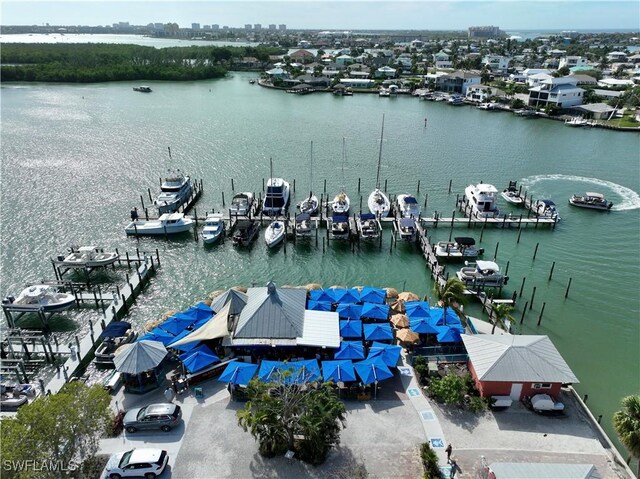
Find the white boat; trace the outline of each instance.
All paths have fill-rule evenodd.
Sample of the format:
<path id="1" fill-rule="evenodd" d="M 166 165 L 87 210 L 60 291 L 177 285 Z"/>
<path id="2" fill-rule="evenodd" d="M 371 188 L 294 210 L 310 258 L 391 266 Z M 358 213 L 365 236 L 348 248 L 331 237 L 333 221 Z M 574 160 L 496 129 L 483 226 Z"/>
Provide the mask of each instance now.
<path id="1" fill-rule="evenodd" d="M 272 221 L 266 229 L 264 235 L 266 244 L 270 248 L 274 247 L 283 241 L 285 234 L 285 226 L 284 222 L 280 221 Z"/>
<path id="2" fill-rule="evenodd" d="M 569 200 L 569 202 L 571 205 L 583 208 L 600 210 L 607 211 L 611 209 L 613 205 L 613 203 L 605 199 L 603 195 L 599 193 L 591 192 L 587 192 L 584 196 L 574 194 Z"/>
<path id="3" fill-rule="evenodd" d="M 469 237 L 455 237 L 453 242 L 449 241 L 441 241 L 436 244 L 435 249 L 435 256 L 440 259 L 461 260 L 475 259 L 484 253 L 484 248 L 476 248 L 474 239 Z"/>
<path id="4" fill-rule="evenodd" d="M 379 91 L 379 96 L 382 97 L 390 97 L 391 95 L 390 91 L 388 89 L 382 88 Z"/>
<path id="5" fill-rule="evenodd" d="M 360 239 L 367 241 L 373 240 L 379 238 L 381 233 L 381 225 L 377 216 L 371 213 L 361 213 L 357 218 L 356 222 L 359 235 Z"/>
<path id="6" fill-rule="evenodd" d="M 463 97 L 459 95 L 451 95 L 447 100 L 448 104 L 456 106 L 464 105 Z"/>
<path id="7" fill-rule="evenodd" d="M 89 268 L 105 266 L 112 264 L 118 260 L 119 254 L 115 252 L 105 252 L 102 249 L 95 246 L 84 246 L 79 248 L 73 247 L 70 248 L 70 253 L 65 256 L 59 256 L 58 259 L 60 265 L 72 268 Z"/>
<path id="8" fill-rule="evenodd" d="M 489 111 L 497 111 L 499 108 L 498 104 L 493 102 L 488 102 L 484 103 L 478 104 L 476 108 L 479 109 Z"/>
<path id="9" fill-rule="evenodd" d="M 261 225 L 254 220 L 248 219 L 242 219 L 237 222 L 235 231 L 232 238 L 233 244 L 235 246 L 240 246 L 245 247 L 250 245 L 254 240 Z"/>
<path id="10" fill-rule="evenodd" d="M 508 188 L 502 191 L 501 195 L 504 200 L 512 204 L 517 205 L 524 205 L 524 199 L 520 195 L 520 191 L 517 187 L 517 181 L 510 181 Z"/>
<path id="11" fill-rule="evenodd" d="M 467 286 L 474 287 L 501 287 L 507 284 L 508 278 L 501 273 L 499 267 L 495 262 L 478 260 L 474 263 L 465 262 L 466 266 L 457 271 L 455 276 Z"/>
<path id="12" fill-rule="evenodd" d="M 415 242 L 417 233 L 416 220 L 412 217 L 401 217 L 396 219 L 396 224 L 400 237 L 404 241 L 411 242 Z"/>
<path id="13" fill-rule="evenodd" d="M 214 213 L 208 215 L 205 221 L 204 226 L 202 233 L 203 242 L 206 244 L 210 244 L 214 243 L 224 234 L 225 230 L 225 224 L 223 219 L 223 215 L 219 213 Z"/>
<path id="14" fill-rule="evenodd" d="M 39 312 L 37 311 L 49 312 L 62 311 L 70 308 L 74 305 L 75 299 L 74 295 L 66 293 L 60 292 L 52 286 L 46 285 L 33 285 L 23 290 L 16 298 L 9 296 L 2 301 L 3 308 L 20 311 L 29 312 Z"/>
<path id="15" fill-rule="evenodd" d="M 317 196 L 314 195 L 312 191 L 313 187 L 313 142 L 311 142 L 310 167 L 310 192 L 309 197 L 302 201 L 298 206 L 301 212 L 311 215 L 315 214 L 318 210 L 318 206 L 319 204 Z"/>
<path id="16" fill-rule="evenodd" d="M 185 177 L 179 169 L 172 173 L 170 169 L 170 174 L 164 180 L 161 185 L 161 191 L 154 202 L 158 208 L 159 214 L 170 213 L 177 211 L 190 197 L 193 189 L 189 175 Z"/>
<path id="17" fill-rule="evenodd" d="M 290 187 L 288 182 L 281 178 L 274 178 L 273 175 L 272 161 L 270 158 L 270 177 L 267 183 L 265 196 L 263 201 L 262 212 L 266 215 L 270 216 L 285 215 L 288 208 L 290 197 Z"/>
<path id="18" fill-rule="evenodd" d="M 230 212 L 230 215 L 245 216 L 249 215 L 251 211 L 253 204 L 254 198 L 253 193 L 249 192 L 243 192 L 234 196 L 232 200 L 231 204 L 229 208 Z"/>
<path id="19" fill-rule="evenodd" d="M 348 196 L 345 191 L 345 187 L 343 186 L 341 191 L 334 198 L 331 204 L 332 211 L 338 215 L 347 215 L 349 211 L 350 207 L 350 200 Z M 345 139 L 343 136 L 343 155 L 341 168 L 342 172 L 342 177 L 344 180 L 344 165 L 346 161 L 346 150 Z"/>
<path id="20" fill-rule="evenodd" d="M 400 211 L 402 216 L 408 218 L 416 218 L 420 216 L 421 210 L 420 205 L 419 205 L 415 196 L 408 194 L 400 194 L 397 198 L 398 207 Z"/>
<path id="21" fill-rule="evenodd" d="M 338 215 L 334 215 L 333 217 L 328 218 L 330 238 L 338 240 L 344 240 L 349 239 L 350 234 L 349 219 L 347 216 Z"/>
<path id="22" fill-rule="evenodd" d="M 469 185 L 465 190 L 465 197 L 470 210 L 469 212 L 465 206 L 465 214 L 483 218 L 491 218 L 499 216 L 499 211 L 496 205 L 496 196 L 497 190 L 493 185 L 481 183 L 476 185 Z"/>
<path id="23" fill-rule="evenodd" d="M 295 233 L 296 237 L 305 238 L 310 237 L 312 233 L 312 223 L 310 215 L 307 213 L 299 213 L 295 218 Z"/>
<path id="24" fill-rule="evenodd" d="M 581 117 L 573 117 L 570 119 L 565 120 L 565 125 L 573 127 L 584 127 L 589 125 L 589 124 L 588 120 Z"/>
<path id="25" fill-rule="evenodd" d="M 185 217 L 183 213 L 168 213 L 162 215 L 156 220 L 136 220 L 129 223 L 125 228 L 125 233 L 132 235 L 166 235 L 182 233 L 191 230 L 195 221 L 189 217 Z"/>
<path id="26" fill-rule="evenodd" d="M 380 142 L 379 157 L 377 167 L 376 186 L 368 198 L 368 206 L 371 213 L 378 217 L 383 218 L 388 216 L 390 209 L 390 202 L 385 193 L 380 190 L 380 172 L 382 153 L 382 147 L 384 127 L 384 116 L 383 114 Z"/>
<path id="27" fill-rule="evenodd" d="M 544 199 L 542 200 L 537 200 L 531 208 L 534 213 L 540 218 L 550 218 L 558 221 L 561 219 L 557 210 L 554 202 L 550 200 Z"/>

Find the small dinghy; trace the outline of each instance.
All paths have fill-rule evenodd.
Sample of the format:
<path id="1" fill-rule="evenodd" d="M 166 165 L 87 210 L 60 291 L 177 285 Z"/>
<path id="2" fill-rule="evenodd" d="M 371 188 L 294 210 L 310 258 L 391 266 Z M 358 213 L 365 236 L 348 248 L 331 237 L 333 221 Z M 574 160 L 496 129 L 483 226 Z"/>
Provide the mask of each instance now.
<path id="1" fill-rule="evenodd" d="M 272 221 L 269 225 L 265 231 L 265 241 L 268 247 L 271 248 L 275 247 L 283 241 L 285 233 L 285 227 L 284 222 L 280 221 Z"/>

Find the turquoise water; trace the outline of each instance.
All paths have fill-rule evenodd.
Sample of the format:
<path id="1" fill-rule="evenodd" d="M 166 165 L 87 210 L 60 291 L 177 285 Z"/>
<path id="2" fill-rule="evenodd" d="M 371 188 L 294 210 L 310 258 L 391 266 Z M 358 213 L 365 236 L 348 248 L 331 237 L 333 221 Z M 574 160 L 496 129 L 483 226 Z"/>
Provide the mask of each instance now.
<path id="1" fill-rule="evenodd" d="M 54 277 L 49 259 L 72 245 L 95 244 L 110 249 L 160 251 L 162 269 L 133 309 L 131 320 L 139 326 L 169 309 L 183 309 L 215 290 L 237 285 L 300 284 L 392 286 L 432 297 L 432 282 L 415 248 L 403 244 L 389 252 L 391 230 L 386 228 L 382 248 L 370 244 L 352 252 L 347 245 L 317 243 L 267 250 L 261 237 L 249 250 L 235 250 L 230 241 L 208 248 L 190 236 L 172 240 L 127 238 L 123 232 L 131 209 L 147 191 L 157 192 L 159 179 L 169 167 L 178 167 L 204 182 L 205 192 L 197 207 L 198 213 L 221 208 L 223 191 L 228 207 L 233 177 L 236 191 L 259 191 L 269 172 L 269 158 L 273 158 L 274 174 L 296 182 L 295 204 L 309 193 L 310 141 L 314 146 L 314 194 L 322 194 L 324 178 L 331 198 L 344 183 L 356 210 L 359 206 L 358 177 L 364 202 L 374 185 L 382 114 L 386 115 L 381 177 L 388 182 L 389 194 L 415 193 L 420 179 L 420 203 L 428 193 L 428 215 L 436 210 L 450 217 L 457 196 L 468 184 L 483 181 L 504 189 L 510 180 L 519 180 L 537 198 L 554 198 L 563 218 L 556 230 L 527 228 L 517 244 L 517 230 L 486 229 L 481 243 L 490 259 L 499 243 L 497 261 L 503 268 L 509 260 L 508 296 L 526 279 L 523 298 L 514 314 L 519 321 L 524 303 L 537 287 L 534 305 L 518 332 L 549 335 L 580 380 L 578 392 L 589 395 L 589 405 L 611 433 L 611 418 L 622 396 L 640 392 L 640 299 L 639 292 L 640 245 L 640 135 L 610 131 L 568 128 L 558 122 L 518 118 L 506 113 L 495 113 L 402 97 L 380 99 L 376 94 L 340 98 L 329 94 L 291 95 L 247 83 L 256 74 L 234 74 L 224 80 L 180 83 L 151 83 L 153 94 L 134 93 L 131 83 L 85 85 L 3 84 L 1 90 L 2 137 L 1 294 L 17 293 L 25 282 Z M 600 191 L 617 204 L 612 212 L 605 214 L 568 207 L 569 195 L 586 191 Z M 80 334 L 88 331 L 87 320 L 97 316 L 89 308 L 53 322 L 61 329 Z M 442 225 L 430 232 L 434 240 L 449 238 L 449 229 Z M 461 226 L 453 233 L 480 237 L 480 231 Z M 341 177 L 342 139 L 346 138 L 347 164 Z M 574 278 L 568 300 L 563 299 L 569 277 Z M 535 326 L 544 301 L 546 305 L 540 327 Z M 556 264 L 552 281 L 546 281 L 553 260 Z M 478 305 L 468 304 L 467 311 L 480 315 Z"/>

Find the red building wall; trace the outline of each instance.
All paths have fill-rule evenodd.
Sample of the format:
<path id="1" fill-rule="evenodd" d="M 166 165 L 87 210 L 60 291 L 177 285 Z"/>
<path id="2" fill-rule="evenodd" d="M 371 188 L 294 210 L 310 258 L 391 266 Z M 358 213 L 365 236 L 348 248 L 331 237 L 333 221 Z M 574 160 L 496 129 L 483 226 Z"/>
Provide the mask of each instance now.
<path id="1" fill-rule="evenodd" d="M 469 370 L 482 397 L 499 396 L 509 396 L 511 392 L 511 387 L 514 382 L 508 381 L 504 381 L 500 382 L 496 381 L 479 381 L 476 373 L 471 362 L 469 360 L 468 365 Z M 552 388 L 546 388 L 534 389 L 533 387 L 534 383 L 528 382 L 523 382 L 521 397 L 528 396 L 532 396 L 538 394 L 547 394 L 557 398 L 560 393 L 561 383 L 550 383 Z"/>

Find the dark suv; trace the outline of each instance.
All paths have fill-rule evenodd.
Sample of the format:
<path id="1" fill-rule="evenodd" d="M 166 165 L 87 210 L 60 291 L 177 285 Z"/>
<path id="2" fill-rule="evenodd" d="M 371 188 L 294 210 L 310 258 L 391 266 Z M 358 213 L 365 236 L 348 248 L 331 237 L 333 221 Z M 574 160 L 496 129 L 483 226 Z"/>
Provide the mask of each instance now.
<path id="1" fill-rule="evenodd" d="M 182 415 L 180 406 L 169 403 L 159 403 L 150 405 L 140 408 L 133 409 L 125 413 L 123 422 L 123 426 L 128 433 L 133 433 L 138 430 L 149 429 L 160 429 L 163 431 L 168 432 L 181 421 Z"/>

